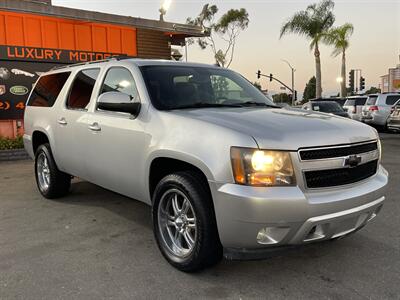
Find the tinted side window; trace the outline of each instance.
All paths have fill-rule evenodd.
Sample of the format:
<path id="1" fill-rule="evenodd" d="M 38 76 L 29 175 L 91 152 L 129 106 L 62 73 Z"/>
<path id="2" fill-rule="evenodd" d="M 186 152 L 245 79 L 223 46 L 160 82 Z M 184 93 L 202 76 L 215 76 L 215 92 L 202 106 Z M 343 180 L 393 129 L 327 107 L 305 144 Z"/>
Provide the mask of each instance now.
<path id="1" fill-rule="evenodd" d="M 138 100 L 139 98 L 135 82 L 129 70 L 121 67 L 114 67 L 109 69 L 104 80 L 103 85 L 101 89 L 101 94 L 108 92 L 119 92 L 124 93 L 130 96 L 132 100 Z"/>
<path id="2" fill-rule="evenodd" d="M 350 99 L 346 101 L 344 105 L 347 106 L 354 106 L 356 102 L 354 99 Z"/>
<path id="3" fill-rule="evenodd" d="M 42 76 L 37 83 L 32 93 L 28 102 L 28 106 L 51 107 L 53 106 L 60 92 L 68 78 L 71 72 L 62 72 L 64 73 L 59 73 L 48 75 Z"/>
<path id="4" fill-rule="evenodd" d="M 88 104 L 89 104 L 93 89 L 100 70 L 101 69 L 87 69 L 79 72 L 76 76 L 73 82 L 72 87 L 70 91 L 66 106 L 70 109 L 86 109 Z"/>
<path id="5" fill-rule="evenodd" d="M 398 95 L 394 96 L 387 96 L 386 100 L 386 104 L 389 105 L 393 105 L 400 99 L 400 95 L 396 96 Z"/>
<path id="6" fill-rule="evenodd" d="M 357 98 L 356 101 L 356 105 L 359 106 L 360 106 L 364 105 L 367 99 L 368 98 Z"/>

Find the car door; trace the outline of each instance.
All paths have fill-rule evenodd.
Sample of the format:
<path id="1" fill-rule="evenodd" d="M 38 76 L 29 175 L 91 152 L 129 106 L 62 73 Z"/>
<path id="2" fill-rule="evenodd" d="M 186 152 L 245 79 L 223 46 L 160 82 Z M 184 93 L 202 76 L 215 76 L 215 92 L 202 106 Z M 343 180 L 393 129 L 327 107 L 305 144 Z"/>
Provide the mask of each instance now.
<path id="1" fill-rule="evenodd" d="M 88 107 L 92 97 L 93 91 L 100 69 L 97 68 L 79 70 L 75 76 L 66 97 L 65 101 L 62 106 L 57 112 L 57 116 L 55 130 L 55 151 L 59 168 L 66 173 L 86 179 L 87 175 L 86 161 L 87 153 L 87 138 L 89 134 L 87 129 L 88 123 Z"/>
<path id="2" fill-rule="evenodd" d="M 143 192 L 142 180 L 141 179 L 144 175 L 144 146 L 145 135 L 144 131 L 145 123 L 141 112 L 135 119 L 131 114 L 108 111 L 98 109 L 96 103 L 89 117 L 89 129 L 90 133 L 88 139 L 89 146 L 88 150 L 91 154 L 87 159 L 89 174 L 89 180 L 103 187 L 134 198 L 140 199 L 144 197 Z M 106 72 L 98 94 L 97 99 L 102 93 L 111 92 L 118 92 L 127 94 L 131 97 L 131 101 L 140 101 L 140 99 L 134 78 L 130 70 L 121 66 L 114 67 L 109 68 Z"/>

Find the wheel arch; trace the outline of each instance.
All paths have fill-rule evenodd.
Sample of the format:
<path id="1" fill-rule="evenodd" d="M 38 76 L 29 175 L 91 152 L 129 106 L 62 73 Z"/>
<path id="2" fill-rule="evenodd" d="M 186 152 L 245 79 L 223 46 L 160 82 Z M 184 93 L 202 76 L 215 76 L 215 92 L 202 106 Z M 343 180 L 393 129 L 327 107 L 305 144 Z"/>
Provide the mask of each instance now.
<path id="1" fill-rule="evenodd" d="M 154 156 L 151 160 L 149 164 L 147 180 L 148 186 L 148 190 L 151 200 L 156 186 L 161 179 L 167 175 L 175 172 L 184 171 L 192 171 L 198 174 L 205 182 L 209 188 L 208 180 L 214 180 L 211 171 L 200 161 L 191 157 L 186 156 L 181 154 L 177 155 L 166 154 L 160 155 L 161 153 L 158 155 Z"/>
<path id="2" fill-rule="evenodd" d="M 32 144 L 33 154 L 35 154 L 39 146 L 43 144 L 48 143 L 50 144 L 50 140 L 48 136 L 48 134 L 41 130 L 34 130 L 32 134 Z"/>

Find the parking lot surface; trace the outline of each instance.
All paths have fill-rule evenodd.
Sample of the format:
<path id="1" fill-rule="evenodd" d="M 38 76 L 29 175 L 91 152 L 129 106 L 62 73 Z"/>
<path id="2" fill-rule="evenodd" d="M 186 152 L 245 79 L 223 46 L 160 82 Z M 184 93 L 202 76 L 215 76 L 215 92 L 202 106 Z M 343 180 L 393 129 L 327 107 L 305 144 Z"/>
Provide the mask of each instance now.
<path id="1" fill-rule="evenodd" d="M 341 240 L 316 244 L 284 252 L 262 261 L 223 261 L 213 268 L 194 274 L 186 274 L 173 269 L 161 256 L 153 237 L 149 207 L 137 201 L 118 195 L 86 182 L 76 181 L 69 196 L 55 201 L 43 199 L 36 188 L 31 160 L 0 164 L 0 299 L 98 299 L 105 298 L 122 299 L 231 298 L 235 299 L 262 298 L 281 299 L 286 298 L 311 299 L 400 299 L 400 134 L 382 134 L 383 154 L 383 163 L 390 173 L 390 180 L 386 202 L 379 216 L 369 225 L 355 234 Z"/>

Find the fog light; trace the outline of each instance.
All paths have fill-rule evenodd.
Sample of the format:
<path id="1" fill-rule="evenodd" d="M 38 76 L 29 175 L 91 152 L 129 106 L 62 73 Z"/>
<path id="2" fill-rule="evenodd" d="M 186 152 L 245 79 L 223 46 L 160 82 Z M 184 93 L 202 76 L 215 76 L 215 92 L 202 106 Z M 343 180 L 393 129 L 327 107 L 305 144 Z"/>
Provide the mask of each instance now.
<path id="1" fill-rule="evenodd" d="M 260 244 L 276 244 L 282 241 L 290 230 L 288 227 L 265 227 L 267 228 L 263 228 L 258 232 L 257 237 L 257 242 Z"/>

